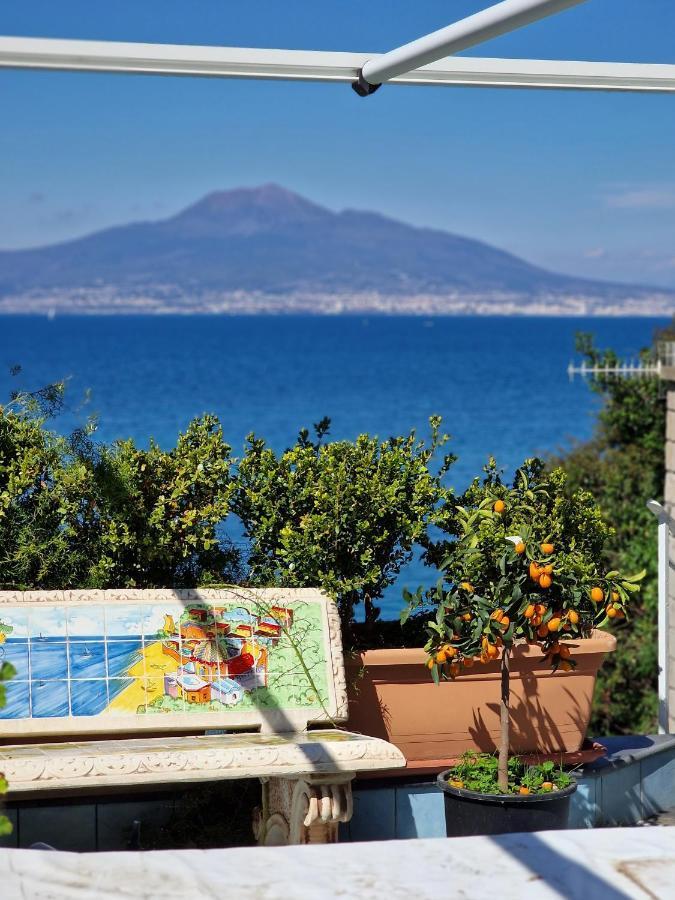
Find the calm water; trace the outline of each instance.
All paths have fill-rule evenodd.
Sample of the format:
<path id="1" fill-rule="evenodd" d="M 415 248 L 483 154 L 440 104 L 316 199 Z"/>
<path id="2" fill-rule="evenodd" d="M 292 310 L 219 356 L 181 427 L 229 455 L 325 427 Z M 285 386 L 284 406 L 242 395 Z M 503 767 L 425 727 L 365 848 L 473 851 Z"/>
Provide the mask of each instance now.
<path id="1" fill-rule="evenodd" d="M 429 414 L 441 414 L 460 460 L 450 472 L 450 483 L 461 490 L 492 453 L 508 471 L 529 455 L 555 450 L 590 435 L 598 402 L 580 379 L 570 383 L 565 369 L 573 355 L 575 331 L 593 331 L 598 343 L 630 356 L 649 343 L 660 322 L 654 319 L 370 318 L 88 317 L 47 319 L 20 317 L 0 319 L 0 399 L 14 387 L 32 388 L 68 376 L 70 406 L 59 427 L 66 429 L 95 411 L 100 417 L 99 437 L 104 440 L 131 436 L 144 445 L 151 435 L 167 447 L 192 417 L 207 411 L 219 415 L 228 441 L 238 453 L 248 432 L 254 431 L 279 450 L 290 444 L 300 428 L 329 415 L 334 438 L 353 438 L 363 430 L 384 437 L 414 428 L 424 435 Z M 416 562 L 388 593 L 383 608 L 391 616 L 399 612 L 401 585 L 414 586 L 430 577 Z M 17 362 L 24 368 L 19 380 L 10 378 L 6 369 Z M 85 390 L 91 390 L 91 401 L 83 406 Z"/>

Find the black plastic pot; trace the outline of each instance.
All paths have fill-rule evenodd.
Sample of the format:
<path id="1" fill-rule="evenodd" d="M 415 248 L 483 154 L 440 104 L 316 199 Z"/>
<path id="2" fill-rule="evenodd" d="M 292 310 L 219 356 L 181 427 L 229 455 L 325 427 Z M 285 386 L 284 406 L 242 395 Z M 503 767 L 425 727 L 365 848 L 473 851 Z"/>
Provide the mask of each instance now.
<path id="1" fill-rule="evenodd" d="M 438 775 L 437 784 L 444 793 L 447 836 L 491 835 L 508 833 L 566 829 L 568 822 L 571 796 L 578 789 L 575 782 L 564 789 L 540 795 L 489 795 L 451 787 L 447 781 L 448 770 Z"/>

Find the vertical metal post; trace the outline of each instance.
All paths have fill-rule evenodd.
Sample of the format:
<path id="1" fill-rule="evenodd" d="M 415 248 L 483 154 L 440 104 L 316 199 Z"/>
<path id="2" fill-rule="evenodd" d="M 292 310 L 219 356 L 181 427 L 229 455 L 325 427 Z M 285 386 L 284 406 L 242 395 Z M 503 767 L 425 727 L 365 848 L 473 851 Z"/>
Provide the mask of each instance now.
<path id="1" fill-rule="evenodd" d="M 648 501 L 647 506 L 658 519 L 658 667 L 658 733 L 669 733 L 669 582 L 670 564 L 669 553 L 670 549 L 671 519 L 664 508 L 655 501 Z"/>
<path id="2" fill-rule="evenodd" d="M 669 623 L 668 609 L 669 601 L 669 543 L 670 531 L 667 519 L 662 519 L 658 526 L 658 647 L 659 669 L 658 683 L 659 687 L 659 704 L 658 711 L 659 733 L 667 733 L 669 729 L 668 675 L 669 663 L 668 653 Z"/>

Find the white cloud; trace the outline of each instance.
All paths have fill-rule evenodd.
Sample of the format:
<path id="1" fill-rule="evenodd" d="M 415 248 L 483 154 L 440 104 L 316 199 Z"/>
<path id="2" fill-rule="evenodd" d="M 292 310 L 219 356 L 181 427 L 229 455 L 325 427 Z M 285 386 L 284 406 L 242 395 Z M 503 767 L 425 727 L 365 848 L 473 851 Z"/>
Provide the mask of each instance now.
<path id="1" fill-rule="evenodd" d="M 663 184 L 662 185 L 634 186 L 624 186 L 616 189 L 607 195 L 606 202 L 610 208 L 625 209 L 675 209 L 675 184 Z"/>
<path id="2" fill-rule="evenodd" d="M 589 259 L 601 259 L 607 257 L 607 249 L 600 247 L 596 248 L 590 248 L 586 250 L 583 254 L 584 258 Z"/>

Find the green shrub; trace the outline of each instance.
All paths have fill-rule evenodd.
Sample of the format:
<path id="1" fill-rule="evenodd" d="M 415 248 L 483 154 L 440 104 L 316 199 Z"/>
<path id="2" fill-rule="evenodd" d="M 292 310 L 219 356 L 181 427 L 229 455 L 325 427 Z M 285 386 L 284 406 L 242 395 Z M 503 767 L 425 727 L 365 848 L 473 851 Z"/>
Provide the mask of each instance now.
<path id="1" fill-rule="evenodd" d="M 322 442 L 329 424 L 327 419 L 315 426 L 317 441 L 311 442 L 306 431 L 301 432 L 295 445 L 279 455 L 253 434 L 248 437 L 248 445 L 239 466 L 233 508 L 241 520 L 250 544 L 250 579 L 260 585 L 319 586 L 338 599 L 346 640 L 354 640 L 353 621 L 356 605 L 365 604 L 366 632 L 373 627 L 379 612 L 374 603 L 411 558 L 414 545 L 425 538 L 429 525 L 439 519 L 438 504 L 449 496 L 441 481 L 455 458 L 446 454 L 436 472 L 430 471 L 429 463 L 447 438 L 439 433 L 440 419 L 432 417 L 430 444 L 418 439 L 415 433 L 382 441 L 364 434 L 353 441 Z"/>
<path id="2" fill-rule="evenodd" d="M 562 466 L 567 474 L 569 490 L 585 489 L 593 494 L 605 517 L 613 524 L 614 532 L 607 544 L 605 558 L 606 566 L 632 571 L 647 568 L 642 591 L 632 607 L 630 625 L 624 622 L 612 624 L 619 640 L 617 651 L 605 660 L 598 677 L 591 729 L 597 735 L 619 733 L 650 733 L 656 729 L 658 672 L 657 643 L 657 576 L 656 521 L 645 505 L 649 499 L 662 500 L 664 479 L 665 409 L 663 386 L 659 379 L 599 375 L 590 379 L 591 388 L 603 401 L 592 440 L 576 445 L 550 462 L 551 467 Z M 622 362 L 612 350 L 598 351 L 589 335 L 578 336 L 577 348 L 590 365 L 615 365 Z M 653 361 L 653 354 L 647 350 L 640 355 L 645 362 Z"/>
<path id="3" fill-rule="evenodd" d="M 47 429 L 48 418 L 60 407 L 63 386 L 56 386 L 43 396 L 20 394 L 0 410 L 0 584 L 1 588 L 158 587 L 188 586 L 233 580 L 237 573 L 238 555 L 216 532 L 227 516 L 233 488 L 230 448 L 224 441 L 218 420 L 208 415 L 193 421 L 171 450 L 162 450 L 152 441 L 148 450 L 138 448 L 129 440 L 102 447 L 95 443 L 93 425 L 64 438 Z"/>

